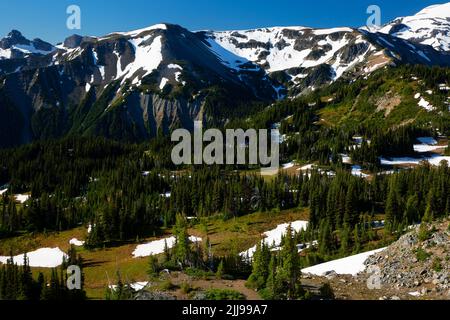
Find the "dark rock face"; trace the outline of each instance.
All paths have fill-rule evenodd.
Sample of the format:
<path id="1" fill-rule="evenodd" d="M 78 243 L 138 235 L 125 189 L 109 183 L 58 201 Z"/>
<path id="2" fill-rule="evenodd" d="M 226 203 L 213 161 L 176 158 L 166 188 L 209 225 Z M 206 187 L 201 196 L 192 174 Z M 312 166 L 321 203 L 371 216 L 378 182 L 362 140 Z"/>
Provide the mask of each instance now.
<path id="1" fill-rule="evenodd" d="M 0 48 L 3 49 L 8 49 L 12 47 L 14 45 L 30 45 L 31 43 L 30 41 L 23 36 L 20 32 L 16 30 L 12 30 L 7 36 L 7 37 L 0 40 Z"/>
<path id="2" fill-rule="evenodd" d="M 355 60 L 355 58 L 365 53 L 369 48 L 369 44 L 367 43 L 356 43 L 358 44 L 353 44 L 349 46 L 347 46 L 340 51 L 341 56 L 341 60 L 345 63 L 350 63 Z"/>
<path id="3" fill-rule="evenodd" d="M 83 37 L 75 34 L 65 39 L 63 45 L 64 43 L 64 47 L 71 49 L 73 49 L 81 45 L 82 41 L 83 41 Z"/>
<path id="4" fill-rule="evenodd" d="M 307 55 L 306 60 L 318 60 L 327 53 L 324 50 L 320 49 L 315 49 L 317 50 L 312 50 L 308 56 Z"/>
<path id="5" fill-rule="evenodd" d="M 297 39 L 294 46 L 294 49 L 298 51 L 302 51 L 304 50 L 313 48 L 320 41 L 325 39 L 327 35 L 314 36 L 316 35 L 310 35 L 308 36 L 304 36 Z"/>
<path id="6" fill-rule="evenodd" d="M 246 42 L 239 42 L 234 39 L 232 40 L 236 47 L 240 49 L 253 49 L 262 48 L 266 50 L 270 50 L 273 47 L 271 43 L 266 43 L 258 41 L 253 40 L 253 39 Z"/>
<path id="7" fill-rule="evenodd" d="M 398 24 L 394 25 L 389 32 L 389 34 L 393 35 L 399 32 L 405 31 L 411 28 L 401 23 Z"/>
<path id="8" fill-rule="evenodd" d="M 53 50 L 53 46 L 50 44 L 38 38 L 36 39 L 34 39 L 33 42 L 34 47 L 38 50 L 45 51 L 49 52 Z"/>

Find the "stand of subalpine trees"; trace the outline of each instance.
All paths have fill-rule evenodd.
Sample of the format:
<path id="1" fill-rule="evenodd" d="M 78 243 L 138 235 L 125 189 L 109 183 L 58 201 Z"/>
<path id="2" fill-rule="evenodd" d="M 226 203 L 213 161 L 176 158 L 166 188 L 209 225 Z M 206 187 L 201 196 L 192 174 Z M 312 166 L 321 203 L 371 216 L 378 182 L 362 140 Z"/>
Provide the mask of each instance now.
<path id="1" fill-rule="evenodd" d="M 67 272 L 67 267 L 73 265 L 79 266 L 82 271 L 83 262 L 81 257 L 77 255 L 73 246 L 69 251 L 68 258 L 63 260 L 62 266 L 52 269 L 50 277 L 45 277 L 41 271 L 34 279 L 26 253 L 24 256 L 22 265 L 18 266 L 17 262 L 11 257 L 5 265 L 0 265 L 0 300 L 30 300 L 34 301 L 43 300 L 86 300 L 86 294 L 83 288 L 84 277 L 81 275 L 81 289 L 70 290 L 67 284 L 68 277 Z"/>
<path id="2" fill-rule="evenodd" d="M 65 230 L 83 225 L 91 224 L 92 229 L 87 242 L 87 247 L 100 247 L 122 241 L 156 235 L 162 227 L 173 226 L 177 213 L 185 216 L 205 217 L 220 215 L 225 219 L 256 212 L 297 208 L 309 208 L 312 230 L 327 230 L 331 233 L 341 230 L 352 233 L 377 214 L 386 214 L 386 228 L 392 231 L 422 220 L 447 215 L 450 211 L 450 174 L 447 166 L 433 167 L 425 165 L 413 170 L 406 170 L 390 175 L 377 174 L 369 181 L 352 175 L 343 167 L 335 166 L 336 175 L 313 170 L 308 174 L 292 176 L 282 174 L 271 180 L 266 180 L 257 175 L 246 174 L 222 167 L 190 168 L 176 172 L 165 169 L 159 162 L 158 153 L 148 146 L 128 146 L 101 140 L 90 140 L 53 142 L 27 146 L 20 149 L 2 152 L 3 182 L 9 182 L 9 190 L 2 198 L 0 210 L 0 236 L 6 237 L 22 231 L 36 232 Z M 31 199 L 21 206 L 14 201 L 13 193 L 26 191 L 31 189 Z M 331 253 L 336 246 L 330 244 Z"/>

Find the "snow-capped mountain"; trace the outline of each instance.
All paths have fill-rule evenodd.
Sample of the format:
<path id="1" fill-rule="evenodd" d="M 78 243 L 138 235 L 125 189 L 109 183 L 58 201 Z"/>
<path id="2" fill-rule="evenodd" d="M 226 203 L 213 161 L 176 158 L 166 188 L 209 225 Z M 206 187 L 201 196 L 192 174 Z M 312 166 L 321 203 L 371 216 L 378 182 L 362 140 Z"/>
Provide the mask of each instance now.
<path id="1" fill-rule="evenodd" d="M 34 68 L 45 64 L 46 57 L 57 49 L 54 46 L 40 39 L 28 40 L 17 30 L 13 30 L 4 38 L 0 40 L 0 75 L 20 71 L 27 67 Z"/>
<path id="2" fill-rule="evenodd" d="M 133 141 L 147 139 L 160 131 L 165 132 L 176 127 L 193 128 L 194 120 L 223 122 L 230 113 L 238 111 L 241 104 L 262 101 L 270 102 L 278 98 L 276 83 L 257 65 L 244 63 L 237 70 L 224 64 L 202 33 L 194 33 L 176 25 L 162 24 L 135 31 L 115 33 L 100 37 L 87 37 L 73 36 L 57 46 L 57 50 L 34 61 L 41 64 L 33 68 L 27 65 L 7 73 L 0 79 L 0 119 L 16 119 L 24 124 L 5 131 L 14 138 L 6 140 L 11 144 L 25 143 L 38 138 L 61 136 L 67 133 L 93 134 Z M 11 62 L 18 59 L 4 59 Z"/>
<path id="3" fill-rule="evenodd" d="M 345 73 L 364 61 L 366 71 L 372 71 L 389 63 L 390 59 L 382 54 L 383 48 L 379 48 L 366 39 L 363 34 L 349 28 L 321 29 L 315 29 L 300 27 L 276 27 L 263 29 L 219 32 L 207 32 L 208 40 L 225 63 L 232 67 L 236 58 L 230 57 L 230 52 L 241 60 L 253 62 L 264 69 L 270 75 L 274 75 L 288 88 L 300 87 L 302 89 L 313 88 L 338 79 Z"/>
<path id="4" fill-rule="evenodd" d="M 0 137 L 0 141 L 7 141 L 7 145 L 15 145 L 41 138 L 56 137 L 69 133 L 102 135 L 108 137 L 130 140 L 144 139 L 177 127 L 193 128 L 193 120 L 203 120 L 210 123 L 224 123 L 230 114 L 239 112 L 242 105 L 260 101 L 269 102 L 288 96 L 296 96 L 341 79 L 353 80 L 359 76 L 365 76 L 384 66 L 405 63 L 450 66 L 450 53 L 446 50 L 445 37 L 448 33 L 448 14 L 442 13 L 449 5 L 429 7 L 413 17 L 399 19 L 379 30 L 356 29 L 348 28 L 316 29 L 304 27 L 279 27 L 223 32 L 208 31 L 192 32 L 178 25 L 160 24 L 129 32 L 117 32 L 101 37 L 71 36 L 55 47 L 41 40 L 28 40 L 15 30 L 0 42 L 0 119 L 15 119 L 0 125 L 7 138 Z M 407 23 L 411 30 L 420 33 L 422 37 L 404 37 Z M 419 27 L 418 20 L 429 27 L 426 32 Z"/>
<path id="5" fill-rule="evenodd" d="M 46 55 L 54 51 L 56 48 L 50 44 L 39 39 L 35 39 L 31 41 L 27 39 L 17 30 L 13 30 L 4 38 L 0 40 L 0 59 L 13 59 L 22 58 L 26 57 L 30 55 Z"/>
<path id="6" fill-rule="evenodd" d="M 177 25 L 160 24 L 146 28 L 129 32 L 116 32 L 100 38 L 90 37 L 82 38 L 77 36 L 67 39 L 63 44 L 58 46 L 58 50 L 53 57 L 54 65 L 64 65 L 79 60 L 91 69 L 86 80 L 87 86 L 100 85 L 105 85 L 113 81 L 119 81 L 121 86 L 126 85 L 137 88 L 147 84 L 150 77 L 160 91 L 169 85 L 182 88 L 199 80 L 204 84 L 224 81 L 251 88 L 259 81 L 267 85 L 271 82 L 266 79 L 265 74 L 258 66 L 242 64 L 241 68 L 230 68 L 222 63 L 216 53 L 204 39 L 202 35 L 191 32 Z M 276 98 L 273 88 L 268 98 Z"/>
<path id="7" fill-rule="evenodd" d="M 435 50 L 450 52 L 450 3 L 430 6 L 412 16 L 406 17 L 401 17 L 396 19 L 379 30 L 379 32 L 392 35 L 413 42 L 432 46 Z"/>
<path id="8" fill-rule="evenodd" d="M 389 64 L 408 63 L 446 66 L 450 65 L 450 3 L 441 5 L 431 6 L 410 17 L 399 18 L 379 29 L 369 29 L 365 27 L 357 29 L 348 28 L 316 29 L 304 27 L 279 27 L 217 32 L 211 31 L 206 33 L 210 43 L 213 43 L 216 50 L 226 64 L 233 68 L 236 59 L 253 62 L 265 69 L 267 73 L 274 76 L 290 89 L 290 94 L 294 95 L 334 81 L 346 75 L 353 77 L 363 74 L 368 74 Z"/>

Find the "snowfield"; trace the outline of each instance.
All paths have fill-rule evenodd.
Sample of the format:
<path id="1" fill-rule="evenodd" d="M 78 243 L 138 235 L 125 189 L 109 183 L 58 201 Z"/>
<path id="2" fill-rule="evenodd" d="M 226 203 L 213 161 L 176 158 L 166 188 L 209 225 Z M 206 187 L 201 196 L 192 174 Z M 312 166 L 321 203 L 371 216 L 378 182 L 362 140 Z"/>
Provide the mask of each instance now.
<path id="1" fill-rule="evenodd" d="M 432 105 L 422 97 L 421 97 L 419 102 L 418 103 L 419 106 L 423 108 L 429 112 L 436 110 L 434 109 L 436 108 L 432 106 L 434 105 Z"/>
<path id="2" fill-rule="evenodd" d="M 149 283 L 150 282 L 138 282 L 128 285 L 135 291 L 139 291 L 145 288 Z M 117 287 L 117 285 L 110 285 L 109 288 L 110 289 L 115 291 Z"/>
<path id="3" fill-rule="evenodd" d="M 286 170 L 287 169 L 293 168 L 295 165 L 295 163 L 293 162 L 289 162 L 291 163 L 282 164 L 282 168 Z"/>
<path id="4" fill-rule="evenodd" d="M 366 51 L 358 55 L 350 64 L 343 61 L 340 51 L 347 45 L 350 37 L 354 30 L 349 28 L 314 29 L 302 27 L 272 27 L 249 30 L 238 30 L 211 32 L 208 41 L 211 46 L 213 51 L 217 53 L 228 66 L 235 69 L 238 67 L 237 60 L 244 61 L 250 61 L 256 63 L 262 67 L 267 68 L 267 72 L 274 72 L 286 70 L 293 68 L 312 68 L 326 63 L 333 67 L 334 74 L 334 80 L 343 75 L 343 73 L 351 68 L 357 63 L 363 61 L 366 54 L 375 53 L 377 50 L 374 46 L 368 43 L 368 47 Z M 325 38 L 317 42 L 318 46 L 328 48 L 317 60 L 309 58 L 313 51 L 313 47 L 296 49 L 296 37 L 285 36 L 285 32 L 294 32 L 300 36 L 311 33 L 316 36 L 322 36 Z M 356 43 L 366 43 L 362 35 L 356 38 Z M 241 46 L 241 44 L 251 43 L 250 42 L 254 43 L 257 47 Z M 293 75 L 291 80 L 304 77 L 304 74 Z M 343 33 L 343 37 L 334 37 L 339 33 Z"/>
<path id="5" fill-rule="evenodd" d="M 266 237 L 262 241 L 273 249 L 279 247 L 281 243 L 282 237 L 286 235 L 286 233 L 289 223 L 278 225 L 275 229 L 268 231 L 262 235 Z M 296 221 L 291 223 L 292 228 L 295 232 L 299 232 L 303 230 L 306 230 L 308 225 L 308 221 Z M 240 252 L 240 256 L 246 258 L 252 258 L 256 250 L 257 246 L 255 246 L 241 253 Z"/>
<path id="6" fill-rule="evenodd" d="M 437 141 L 434 138 L 430 137 L 421 137 L 417 140 L 422 143 L 420 144 L 415 144 L 414 147 L 415 152 L 422 153 L 430 152 L 442 149 L 448 148 L 448 145 L 440 146 L 439 146 Z"/>
<path id="7" fill-rule="evenodd" d="M 116 51 L 117 59 L 117 72 L 116 79 L 122 79 L 121 84 L 125 83 L 126 79 L 133 79 L 132 84 L 140 85 L 140 80 L 159 67 L 163 59 L 162 52 L 162 36 L 157 36 L 150 45 L 145 42 L 152 38 L 152 34 L 143 38 L 130 39 L 129 41 L 133 46 L 135 50 L 135 59 L 133 63 L 128 64 L 124 70 L 122 69 L 121 62 L 121 57 Z M 136 72 L 140 71 L 145 73 L 137 78 Z"/>
<path id="8" fill-rule="evenodd" d="M 353 167 L 352 165 L 352 172 L 351 172 L 353 176 L 361 177 L 363 178 L 367 178 L 371 176 L 362 172 L 362 167 L 358 165 L 354 165 Z"/>
<path id="9" fill-rule="evenodd" d="M 27 253 L 27 257 L 29 261 L 29 266 L 31 267 L 54 268 L 59 266 L 63 263 L 63 258 L 68 258 L 67 254 L 62 251 L 58 248 L 42 248 L 35 251 Z M 24 254 L 13 257 L 14 263 L 22 267 L 24 260 Z M 6 264 L 10 257 L 4 256 L 0 256 L 0 263 Z"/>
<path id="10" fill-rule="evenodd" d="M 435 166 L 439 166 L 442 160 L 443 161 L 447 161 L 450 165 L 450 156 L 446 156 L 432 155 L 433 156 L 417 158 L 407 157 L 402 157 L 386 159 L 387 158 L 380 158 L 382 166 L 383 165 L 387 165 L 391 166 L 396 165 L 418 165 L 423 161 L 428 161 L 431 165 Z"/>
<path id="11" fill-rule="evenodd" d="M 16 200 L 17 201 L 22 204 L 29 200 L 31 197 L 30 195 L 18 194 L 14 196 Z"/>
<path id="12" fill-rule="evenodd" d="M 157 240 L 144 244 L 138 245 L 132 254 L 134 258 L 147 257 L 153 255 L 158 255 L 164 253 L 164 249 L 166 244 L 169 249 L 173 248 L 175 246 L 176 238 L 173 236 L 168 238 Z M 196 237 L 192 236 L 188 239 L 194 243 L 201 242 L 203 239 Z"/>
<path id="13" fill-rule="evenodd" d="M 448 31 L 450 24 L 448 17 L 450 17 L 450 3 L 433 5 L 422 10 L 415 15 L 407 17 L 397 18 L 394 22 L 389 24 L 378 30 L 379 32 L 387 34 L 391 32 L 394 26 L 403 26 L 398 30 L 392 34 L 397 37 L 430 46 L 439 51 L 446 51 L 450 50 L 450 37 Z"/>
<path id="14" fill-rule="evenodd" d="M 81 241 L 75 238 L 74 238 L 70 240 L 69 243 L 69 244 L 79 247 L 83 246 L 85 243 L 85 241 Z"/>
<path id="15" fill-rule="evenodd" d="M 383 248 L 381 249 L 375 250 L 360 254 L 351 256 L 345 258 L 332 261 L 314 266 L 303 269 L 302 273 L 306 274 L 310 274 L 318 276 L 324 276 L 328 273 L 333 271 L 341 275 L 350 275 L 355 276 L 359 273 L 363 272 L 366 268 L 364 262 L 371 256 L 383 251 L 387 248 Z"/>

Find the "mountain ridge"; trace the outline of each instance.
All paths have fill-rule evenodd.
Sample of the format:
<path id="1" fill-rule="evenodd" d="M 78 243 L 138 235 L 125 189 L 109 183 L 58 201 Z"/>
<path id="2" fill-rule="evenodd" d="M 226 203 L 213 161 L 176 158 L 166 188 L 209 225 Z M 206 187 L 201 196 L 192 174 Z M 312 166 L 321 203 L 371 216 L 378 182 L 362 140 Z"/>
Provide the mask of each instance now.
<path id="1" fill-rule="evenodd" d="M 212 125 L 223 125 L 235 113 L 245 114 L 246 105 L 254 103 L 269 103 L 278 99 L 291 98 L 308 93 L 342 79 L 349 82 L 358 77 L 366 77 L 380 68 L 402 64 L 422 64 L 432 66 L 450 66 L 450 53 L 419 41 L 401 38 L 382 29 L 368 30 L 344 27 L 325 29 L 302 27 L 280 27 L 235 31 L 202 31 L 192 32 L 178 25 L 164 23 L 126 32 L 114 32 L 101 37 L 73 35 L 54 47 L 38 39 L 31 42 L 16 31 L 0 42 L 5 47 L 14 48 L 14 43 L 32 43 L 48 50 L 46 54 L 38 50 L 25 52 L 20 56 L 0 59 L 0 115 L 5 119 L 14 119 L 16 129 L 3 132 L 0 140 L 7 141 L 6 145 L 22 144 L 38 139 L 57 137 L 68 133 L 101 135 L 111 138 L 139 141 L 181 127 L 192 129 L 194 120 L 200 120 Z"/>

